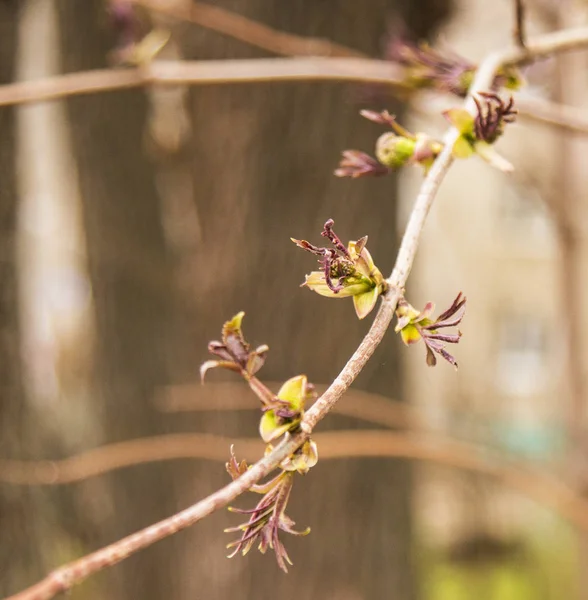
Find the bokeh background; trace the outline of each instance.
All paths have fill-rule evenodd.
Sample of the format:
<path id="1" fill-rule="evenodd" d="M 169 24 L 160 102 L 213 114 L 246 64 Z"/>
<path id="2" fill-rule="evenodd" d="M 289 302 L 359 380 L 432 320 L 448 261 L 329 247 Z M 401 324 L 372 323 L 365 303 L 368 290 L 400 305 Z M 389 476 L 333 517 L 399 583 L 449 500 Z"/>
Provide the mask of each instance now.
<path id="1" fill-rule="evenodd" d="M 228 482 L 223 464 L 232 441 L 256 436 L 258 416 L 256 398 L 234 377 L 212 372 L 206 386 L 200 387 L 198 369 L 223 322 L 242 309 L 250 342 L 271 346 L 262 377 L 273 385 L 302 372 L 320 388 L 333 379 L 364 335 L 368 324 L 356 321 L 350 302 L 329 302 L 298 287 L 314 260 L 291 245 L 290 236 L 318 241 L 323 222 L 331 217 L 344 240 L 368 234 L 370 250 L 382 272 L 389 273 L 422 173 L 416 169 L 382 179 L 338 179 L 332 175 L 344 148 L 372 151 L 379 128 L 358 116 L 359 108 L 390 109 L 410 128 L 441 136 L 447 124 L 439 113 L 460 99 L 428 94 L 395 96 L 395 87 L 342 82 L 300 81 L 140 88 L 0 108 L 0 595 L 5 596 L 31 584 L 54 568 L 180 510 Z M 406 293 L 415 307 L 433 299 L 443 311 L 461 289 L 469 296 L 456 373 L 448 364 L 427 368 L 422 347 L 405 348 L 391 331 L 335 413 L 320 424 L 319 432 L 361 430 L 367 447 L 370 434 L 398 431 L 396 457 L 347 457 L 342 436 L 339 460 L 323 460 L 294 487 L 289 514 L 312 535 L 284 540 L 295 566 L 284 576 L 270 554 L 225 559 L 226 529 L 239 519 L 223 511 L 93 577 L 70 593 L 73 599 L 246 599 L 548 600 L 585 597 L 588 550 L 583 495 L 587 488 L 584 433 L 587 366 L 584 332 L 588 331 L 585 136 L 531 119 L 532 102 L 548 100 L 576 107 L 580 119 L 588 94 L 586 53 L 577 52 L 526 67 L 520 117 L 499 145 L 517 171 L 509 177 L 472 158 L 453 167 L 432 211 Z M 111 10 L 131 10 L 137 19 L 131 43 L 155 28 L 172 33 L 157 60 L 266 59 L 277 54 L 243 40 L 255 20 L 278 31 L 332 42 L 379 59 L 395 36 L 427 41 L 475 61 L 512 43 L 515 3 L 508 0 L 295 0 L 220 0 L 213 5 L 232 12 L 217 14 L 190 0 L 107 3 L 103 0 L 1 0 L 0 5 L 0 84 L 113 66 L 128 46 L 129 29 L 118 27 Z M 587 23 L 588 5 L 578 0 L 527 0 L 527 30 L 534 34 Z"/>

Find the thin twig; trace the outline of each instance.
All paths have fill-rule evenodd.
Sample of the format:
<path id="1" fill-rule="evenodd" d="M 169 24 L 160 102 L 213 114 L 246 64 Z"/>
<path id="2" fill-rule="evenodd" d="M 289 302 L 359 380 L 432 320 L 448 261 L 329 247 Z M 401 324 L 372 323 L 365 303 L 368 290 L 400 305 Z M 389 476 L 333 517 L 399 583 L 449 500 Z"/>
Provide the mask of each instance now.
<path id="1" fill-rule="evenodd" d="M 575 107 L 543 99 L 526 96 L 522 97 L 518 96 L 516 104 L 520 117 L 534 122 L 558 127 L 573 133 L 588 134 L 588 110 Z"/>
<path id="2" fill-rule="evenodd" d="M 153 402 L 157 409 L 167 413 L 201 411 L 218 411 L 259 410 L 259 399 L 254 396 L 248 386 L 240 382 L 219 382 L 203 386 L 199 383 L 166 386 Z M 334 411 L 338 414 L 390 428 L 426 429 L 426 415 L 414 407 L 381 395 L 354 389 L 348 392 L 337 404 Z M 326 390 L 327 386 L 313 382 L 316 392 L 320 395 Z M 265 382 L 271 390 L 278 390 L 282 382 Z"/>
<path id="3" fill-rule="evenodd" d="M 440 185 L 452 162 L 452 145 L 460 133 L 451 127 L 444 139 L 446 145 L 427 175 L 415 202 L 398 255 L 394 269 L 389 279 L 390 289 L 383 298 L 380 307 L 369 331 L 343 369 L 326 391 L 306 413 L 301 424 L 301 431 L 287 438 L 236 480 L 183 511 L 54 571 L 39 583 L 13 596 L 8 600 L 48 600 L 61 592 L 66 591 L 92 574 L 117 563 L 142 549 L 191 525 L 228 504 L 273 470 L 308 439 L 314 427 L 330 410 L 359 374 L 381 341 L 394 315 L 395 308 L 412 267 L 426 218 Z M 465 104 L 470 111 L 474 109 L 473 94 L 488 90 L 500 65 L 521 63 L 556 52 L 571 50 L 588 45 L 588 27 L 545 35 L 537 39 L 524 50 L 519 49 L 491 55 L 481 64 Z"/>
<path id="4" fill-rule="evenodd" d="M 582 530 L 588 530 L 588 502 L 584 497 L 552 475 L 527 464 L 509 460 L 499 454 L 475 445 L 441 437 L 407 433 L 397 433 L 382 431 L 347 431 L 318 434 L 313 437 L 320 446 L 321 459 L 352 457 L 380 457 L 384 456 L 428 461 L 455 468 L 468 470 L 497 478 L 505 485 L 520 492 L 542 504 L 551 508 Z"/>
<path id="5" fill-rule="evenodd" d="M 522 49 L 526 48 L 525 18 L 525 8 L 523 0 L 515 0 L 515 22 L 514 35 L 515 43 Z"/>
<path id="6" fill-rule="evenodd" d="M 46 486 L 63 485 L 81 481 L 117 470 L 143 464 L 162 461 L 196 458 L 204 460 L 227 461 L 227 448 L 232 444 L 236 444 L 241 457 L 251 461 L 263 454 L 264 445 L 259 438 L 233 440 L 212 434 L 188 433 L 175 433 L 142 438 L 104 445 L 60 460 L 29 461 L 7 460 L 0 460 L 0 481 L 6 484 L 17 485 L 37 485 Z"/>
<path id="7" fill-rule="evenodd" d="M 308 56 L 369 58 L 365 54 L 327 40 L 294 35 L 271 27 L 222 8 L 198 2 L 192 3 L 188 9 L 173 7 L 156 0 L 133 0 L 138 4 L 157 12 L 176 19 L 187 21 L 234 38 L 254 46 L 282 56 L 299 57 Z M 521 117 L 537 122 L 559 127 L 573 132 L 588 134 L 588 117 L 584 110 L 560 105 L 538 98 L 517 97 L 517 108 Z M 526 49 L 525 6 L 523 0 L 515 0 L 515 26 L 514 35 L 515 43 L 522 49 Z M 393 84 L 404 88 L 402 78 Z"/>
<path id="8" fill-rule="evenodd" d="M 156 0 L 133 0 L 138 4 L 157 12 L 177 19 L 187 21 L 234 38 L 254 46 L 282 56 L 300 57 L 306 56 L 343 57 L 355 57 L 368 58 L 365 54 L 327 40 L 299 36 L 280 31 L 222 8 L 198 2 L 192 3 L 189 9 L 173 7 Z M 588 118 L 583 110 L 560 105 L 541 99 L 518 97 L 517 108 L 521 117 L 537 122 L 559 127 L 573 132 L 588 134 Z M 515 0 L 515 26 L 514 35 L 515 43 L 522 49 L 526 49 L 525 6 L 523 0 Z M 402 77 L 393 84 L 403 88 Z"/>
<path id="9" fill-rule="evenodd" d="M 42 79 L 14 83 L 0 86 L 0 107 L 63 99 L 67 97 L 139 88 L 150 85 L 168 86 L 185 85 L 214 85 L 248 83 L 269 83 L 281 81 L 340 81 L 384 84 L 403 92 L 410 91 L 403 79 L 399 67 L 387 61 L 354 59 L 264 59 L 208 61 L 155 61 L 147 69 L 105 69 L 74 73 Z M 529 120 L 554 126 L 573 132 L 588 134 L 588 119 L 584 110 L 534 98 L 520 97 L 516 99 L 520 116 Z"/>
<path id="10" fill-rule="evenodd" d="M 588 531 L 588 501 L 549 473 L 523 462 L 510 460 L 502 455 L 484 447 L 439 436 L 378 431 L 363 431 L 353 430 L 316 434 L 314 438 L 320 448 L 321 460 L 366 457 L 384 457 L 426 461 L 495 477 L 505 485 L 551 508 L 582 530 Z M 234 444 L 241 459 L 254 460 L 263 446 L 258 438 L 233 440 L 208 434 L 172 434 L 116 444 L 53 463 L 30 463 L 13 483 L 24 484 L 64 484 L 103 474 L 112 470 L 150 462 L 191 458 L 225 462 L 228 445 Z M 38 477 L 41 473 L 48 479 L 40 481 Z"/>
<path id="11" fill-rule="evenodd" d="M 53 100 L 74 96 L 137 88 L 150 85 L 170 86 L 183 85 L 210 85 L 296 81 L 344 81 L 383 84 L 402 89 L 407 89 L 402 80 L 402 71 L 400 67 L 388 61 L 354 58 L 314 58 L 247 59 L 194 61 L 155 61 L 141 68 L 125 69 L 104 69 L 80 72 L 9 84 L 0 87 L 0 106 L 5 106 Z"/>
<path id="12" fill-rule="evenodd" d="M 74 73 L 0 86 L 0 106 L 5 106 L 53 100 L 78 95 L 137 88 L 148 85 L 199 85 L 271 82 L 328 80 L 386 84 L 399 89 L 409 89 L 404 81 L 402 68 L 388 61 L 356 58 L 316 58 L 189 61 L 155 61 L 141 68 L 131 69 L 104 69 Z M 588 46 L 588 27 L 555 32 L 533 40 L 526 49 L 513 49 L 502 54 L 503 64 L 520 64 L 537 57 L 542 58 L 554 52 L 571 51 Z"/>
<path id="13" fill-rule="evenodd" d="M 588 43 L 588 27 L 578 27 L 580 28 L 565 29 L 542 35 L 528 41 L 525 48 L 513 48 L 502 53 L 502 64 L 507 65 L 521 65 L 536 61 L 547 57 L 555 53 L 560 54 L 581 49 L 586 47 Z"/>
<path id="14" fill-rule="evenodd" d="M 200 2 L 193 2 L 186 8 L 177 7 L 161 1 L 153 0 L 132 0 L 137 4 L 158 13 L 177 20 L 189 22 L 233 38 L 255 47 L 283 56 L 366 57 L 363 53 L 325 39 L 310 38 L 296 35 L 277 30 L 259 22 L 220 7 Z"/>

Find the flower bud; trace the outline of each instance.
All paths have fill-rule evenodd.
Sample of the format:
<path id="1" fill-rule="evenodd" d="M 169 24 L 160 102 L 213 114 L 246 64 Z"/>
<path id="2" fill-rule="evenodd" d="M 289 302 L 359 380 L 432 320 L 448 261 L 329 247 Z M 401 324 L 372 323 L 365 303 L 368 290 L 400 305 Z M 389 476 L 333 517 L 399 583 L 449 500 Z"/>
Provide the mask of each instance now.
<path id="1" fill-rule="evenodd" d="M 392 168 L 397 168 L 406 164 L 413 156 L 415 149 L 416 141 L 402 136 L 398 136 L 390 132 L 381 135 L 376 142 L 376 156 L 379 161 L 386 166 Z"/>

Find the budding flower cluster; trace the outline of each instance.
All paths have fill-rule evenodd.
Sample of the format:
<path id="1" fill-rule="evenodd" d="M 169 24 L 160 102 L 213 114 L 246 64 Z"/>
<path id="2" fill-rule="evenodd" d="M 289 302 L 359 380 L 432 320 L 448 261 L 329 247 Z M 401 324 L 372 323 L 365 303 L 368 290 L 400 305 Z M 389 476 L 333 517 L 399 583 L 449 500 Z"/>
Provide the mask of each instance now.
<path id="1" fill-rule="evenodd" d="M 398 124 L 394 116 L 385 111 L 379 113 L 373 111 L 363 110 L 359 113 L 365 118 L 378 124 L 389 126 L 392 130 L 381 135 L 376 142 L 375 153 L 377 160 L 359 150 L 347 150 L 343 152 L 339 166 L 335 171 L 335 176 L 356 178 L 366 176 L 376 176 L 386 174 L 393 170 L 409 164 L 417 164 L 423 167 L 426 173 L 442 149 L 442 144 L 434 140 L 424 133 L 413 134 Z"/>
<path id="2" fill-rule="evenodd" d="M 293 564 L 285 548 L 278 535 L 280 530 L 295 536 L 304 536 L 311 532 L 309 527 L 302 531 L 293 530 L 295 522 L 285 514 L 285 511 L 292 487 L 294 473 L 283 471 L 266 484 L 253 486 L 250 491 L 263 494 L 262 498 L 253 509 L 238 509 L 234 507 L 229 508 L 230 512 L 249 515 L 249 519 L 244 523 L 235 527 L 224 529 L 225 533 L 241 532 L 241 538 L 227 545 L 228 549 L 235 548 L 228 557 L 231 558 L 240 552 L 244 556 L 248 553 L 254 544 L 258 542 L 258 549 L 264 555 L 268 548 L 274 551 L 279 566 L 284 572 L 288 572 L 287 565 Z M 230 461 L 225 467 L 234 480 L 249 468 L 244 461 L 238 464 L 233 453 Z"/>
<path id="3" fill-rule="evenodd" d="M 486 93 L 481 93 L 474 100 L 476 104 L 476 114 L 473 115 L 463 108 L 452 109 L 445 111 L 444 116 L 459 131 L 460 135 L 453 147 L 453 155 L 457 158 L 465 158 L 476 154 L 493 166 L 505 172 L 509 172 L 514 169 L 511 164 L 494 150 L 493 145 L 503 133 L 505 125 L 514 122 L 517 113 L 512 97 L 506 102 L 496 94 Z"/>
<path id="4" fill-rule="evenodd" d="M 357 241 L 350 241 L 346 247 L 335 233 L 333 229 L 334 221 L 330 218 L 325 224 L 321 235 L 330 240 L 334 248 L 318 247 L 304 240 L 298 240 L 291 238 L 296 245 L 319 257 L 320 271 L 314 271 L 307 275 L 302 285 L 321 295 L 332 298 L 352 297 L 357 316 L 362 319 L 370 313 L 374 307 L 378 298 L 386 289 L 386 284 L 384 278 L 374 262 L 366 247 L 367 241 L 367 235 Z"/>
<path id="5" fill-rule="evenodd" d="M 442 52 L 432 48 L 425 43 L 416 44 L 400 39 L 395 39 L 389 44 L 386 54 L 388 59 L 404 67 L 405 71 L 404 82 L 409 86 L 416 89 L 431 89 L 441 92 L 454 94 L 461 97 L 466 96 L 475 76 L 477 66 L 458 55 L 449 51 Z M 503 66 L 498 70 L 491 89 L 496 90 L 503 88 L 515 90 L 520 88 L 523 82 L 521 75 L 515 67 L 509 66 Z"/>
<path id="6" fill-rule="evenodd" d="M 293 377 L 283 384 L 275 395 L 255 376 L 265 361 L 269 348 L 265 345 L 252 349 L 245 339 L 242 330 L 242 321 L 244 313 L 240 312 L 224 324 L 222 330 L 222 341 L 209 342 L 209 351 L 218 359 L 206 361 L 200 368 L 202 380 L 211 368 L 222 368 L 239 373 L 262 402 L 262 413 L 259 426 L 260 437 L 267 443 L 266 453 L 271 452 L 272 446 L 268 444 L 297 430 L 302 420 L 306 403 L 316 398 L 314 388 L 304 375 Z M 307 535 L 311 530 L 297 531 L 293 529 L 294 523 L 285 513 L 293 482 L 295 473 L 305 474 L 318 462 L 318 450 L 315 442 L 309 439 L 293 453 L 282 461 L 279 474 L 268 482 L 251 486 L 250 491 L 262 494 L 262 498 L 255 508 L 246 510 L 229 507 L 231 512 L 251 515 L 248 521 L 236 527 L 228 528 L 225 532 L 241 532 L 241 537 L 227 546 L 234 549 L 230 557 L 240 552 L 245 556 L 256 542 L 261 553 L 265 553 L 268 548 L 274 550 L 279 567 L 287 573 L 287 564 L 293 564 L 278 536 L 280 530 L 296 535 Z M 231 457 L 225 468 L 234 480 L 240 477 L 248 468 L 245 461 L 238 462 L 231 448 Z"/>
<path id="7" fill-rule="evenodd" d="M 433 303 L 429 302 L 422 311 L 418 311 L 403 299 L 398 303 L 396 314 L 398 321 L 395 331 L 400 333 L 403 342 L 408 346 L 421 340 L 425 343 L 427 352 L 426 361 L 429 366 L 435 366 L 437 361 L 435 353 L 441 356 L 457 369 L 457 360 L 445 349 L 445 343 L 458 344 L 462 332 L 452 333 L 440 333 L 439 330 L 458 326 L 461 322 L 465 313 L 466 298 L 460 292 L 450 307 L 433 321 L 431 315 L 435 307 Z"/>

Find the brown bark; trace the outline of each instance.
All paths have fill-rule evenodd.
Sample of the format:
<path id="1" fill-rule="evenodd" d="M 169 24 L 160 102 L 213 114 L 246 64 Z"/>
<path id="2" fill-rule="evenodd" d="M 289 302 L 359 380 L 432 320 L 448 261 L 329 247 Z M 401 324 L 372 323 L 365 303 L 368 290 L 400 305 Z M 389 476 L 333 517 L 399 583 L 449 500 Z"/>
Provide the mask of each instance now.
<path id="1" fill-rule="evenodd" d="M 147 115 L 145 92 L 138 90 L 118 94 L 93 96 L 68 100 L 74 150 L 78 165 L 98 333 L 96 374 L 99 400 L 104 443 L 164 432 L 160 417 L 151 406 L 155 387 L 166 382 L 166 352 L 170 310 L 171 269 L 164 241 L 157 194 L 151 165 L 144 151 L 143 140 Z M 106 479 L 108 486 L 103 500 L 112 508 L 103 512 L 99 530 L 92 528 L 91 538 L 87 535 L 88 550 L 113 541 L 175 511 L 172 471 L 162 464 L 113 474 Z M 59 2 L 64 71 L 73 71 L 105 66 L 107 54 L 114 45 L 102 1 L 80 3 L 72 0 Z M 103 597 L 152 599 L 174 598 L 175 539 L 171 539 L 151 548 L 101 577 Z M 88 515 L 78 514 L 78 529 L 88 529 Z"/>
<path id="2" fill-rule="evenodd" d="M 18 302 L 16 270 L 16 250 L 15 237 L 17 198 L 15 162 L 15 109 L 0 111 L 0 217 L 1 258 L 0 263 L 0 455 L 16 458 L 29 458 L 31 454 L 27 444 L 27 426 L 30 416 L 24 400 L 19 350 Z M 35 543 L 38 501 L 40 494 L 26 488 L 16 488 L 0 486 L 0 528 L 2 540 L 0 544 L 0 596 L 27 584 L 44 573 L 39 545 Z M 0 85 L 13 81 L 17 49 L 16 43 L 18 16 L 18 2 L 0 2 Z"/>

